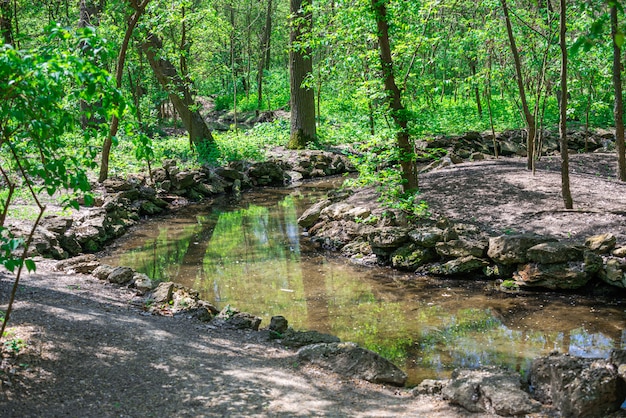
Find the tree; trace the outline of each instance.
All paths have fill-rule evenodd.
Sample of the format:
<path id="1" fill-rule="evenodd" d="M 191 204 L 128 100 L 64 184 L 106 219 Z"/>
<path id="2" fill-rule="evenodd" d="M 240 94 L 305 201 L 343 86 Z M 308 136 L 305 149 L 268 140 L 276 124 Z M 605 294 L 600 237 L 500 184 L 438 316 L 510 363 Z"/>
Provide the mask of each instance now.
<path id="1" fill-rule="evenodd" d="M 290 37 L 289 62 L 290 76 L 290 99 L 291 115 L 289 149 L 301 149 L 316 139 L 315 107 L 314 92 L 309 80 L 312 76 L 312 52 L 308 44 L 307 36 L 311 33 L 312 23 L 312 14 L 307 0 L 290 0 L 290 9 L 291 13 L 290 22 L 291 26 Z"/>
<path id="2" fill-rule="evenodd" d="M 0 0 L 0 36 L 4 44 L 8 44 L 13 45 L 12 14 L 13 16 L 11 1 L 9 0 Z"/>
<path id="3" fill-rule="evenodd" d="M 142 0 L 140 4 L 133 0 L 131 4 L 135 10 L 133 14 L 129 17 L 127 26 L 117 59 L 115 73 L 116 87 L 119 89 L 122 85 L 122 80 L 127 51 L 132 34 L 136 26 L 144 12 L 150 0 Z M 109 161 L 111 148 L 113 144 L 113 140 L 116 136 L 119 128 L 119 117 L 115 114 L 112 119 L 108 135 L 104 141 L 102 149 L 100 169 L 98 181 L 102 182 L 108 178 Z"/>
<path id="4" fill-rule="evenodd" d="M 559 129 L 560 137 L 561 159 L 562 195 L 566 209 L 573 209 L 573 202 L 570 189 L 569 172 L 567 128 L 567 108 L 568 98 L 567 75 L 568 54 L 566 40 L 566 33 L 567 29 L 566 16 L 567 15 L 566 0 L 560 0 L 560 38 L 561 62 L 561 70 L 560 89 L 561 93 Z"/>
<path id="5" fill-rule="evenodd" d="M 527 135 L 527 169 L 533 169 L 535 135 L 536 137 L 535 117 L 530 111 L 527 99 L 522 72 L 521 70 L 522 66 L 519 54 L 514 35 L 513 34 L 511 20 L 509 14 L 508 6 L 506 0 L 501 0 L 510 48 L 513 56 L 516 75 L 516 80 L 523 113 L 526 125 Z"/>
<path id="6" fill-rule="evenodd" d="M 618 29 L 617 3 L 613 0 L 610 4 L 611 33 L 613 48 L 613 71 L 612 76 L 614 91 L 614 109 L 615 131 L 615 136 L 618 164 L 618 177 L 620 181 L 626 181 L 626 151 L 624 127 L 623 114 L 623 98 L 621 72 L 621 48 L 624 43 L 624 34 Z"/>
<path id="7" fill-rule="evenodd" d="M 418 188 L 418 179 L 417 170 L 414 160 L 414 150 L 408 133 L 407 112 L 401 100 L 401 93 L 395 81 L 394 70 L 389 37 L 389 27 L 387 13 L 387 0 L 372 0 L 372 9 L 375 16 L 377 27 L 377 35 L 383 80 L 387 96 L 391 116 L 396 126 L 396 146 L 398 150 L 400 163 L 402 172 L 403 190 L 406 192 L 416 191 Z"/>

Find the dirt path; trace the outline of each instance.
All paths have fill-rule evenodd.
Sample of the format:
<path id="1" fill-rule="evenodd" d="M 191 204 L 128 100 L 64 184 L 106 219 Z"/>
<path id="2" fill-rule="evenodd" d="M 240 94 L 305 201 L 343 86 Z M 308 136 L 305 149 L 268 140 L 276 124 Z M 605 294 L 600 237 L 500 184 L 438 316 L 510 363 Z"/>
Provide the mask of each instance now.
<path id="1" fill-rule="evenodd" d="M 440 417 L 488 416 L 468 413 L 433 397 L 413 397 L 410 391 L 343 379 L 323 371 L 299 365 L 294 351 L 287 350 L 269 340 L 265 332 L 226 330 L 185 318 L 147 316 L 134 302 L 134 293 L 88 276 L 56 272 L 52 261 L 40 261 L 37 273 L 24 278 L 19 290 L 9 337 L 13 341 L 27 343 L 16 359 L 4 358 L 0 378 L 0 417 L 138 417 L 161 416 L 183 417 L 264 416 L 279 417 L 308 416 L 351 417 L 387 416 Z M 572 182 L 575 205 L 584 212 L 561 212 L 559 175 L 554 171 L 546 171 L 534 177 L 525 171 L 521 160 L 499 160 L 460 165 L 420 176 L 422 191 L 433 212 L 478 223 L 493 231 L 509 229 L 575 236 L 610 230 L 624 243 L 625 235 L 626 186 L 606 178 L 611 172 L 612 156 L 574 157 Z M 0 272 L 0 301 L 6 303 L 12 279 L 10 275 Z M 554 170 L 557 162 L 544 160 L 541 169 Z"/>

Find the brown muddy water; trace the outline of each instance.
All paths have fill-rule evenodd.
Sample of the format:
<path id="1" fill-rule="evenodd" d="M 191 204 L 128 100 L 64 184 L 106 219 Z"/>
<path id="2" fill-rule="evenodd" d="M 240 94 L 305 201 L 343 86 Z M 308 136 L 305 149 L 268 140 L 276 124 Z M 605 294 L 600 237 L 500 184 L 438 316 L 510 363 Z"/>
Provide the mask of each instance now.
<path id="1" fill-rule="evenodd" d="M 313 248 L 296 221 L 311 203 L 339 184 L 337 180 L 312 183 L 294 189 L 264 189 L 244 194 L 241 201 L 188 207 L 166 217 L 148 220 L 112 247 L 112 253 L 101 261 L 112 265 L 130 266 L 158 280 L 171 280 L 198 290 L 202 298 L 215 304 L 219 308 L 229 305 L 264 318 L 261 326 L 267 326 L 272 315 L 284 315 L 294 329 L 318 331 L 335 335 L 346 341 L 354 341 L 389 358 L 409 374 L 409 385 L 415 385 L 427 378 L 447 378 L 455 368 L 500 365 L 525 373 L 533 358 L 555 351 L 589 357 L 606 357 L 613 348 L 626 348 L 626 304 L 623 300 L 549 292 L 509 295 L 497 291 L 492 281 L 448 280 L 418 276 L 389 269 L 358 266 L 346 259 Z"/>

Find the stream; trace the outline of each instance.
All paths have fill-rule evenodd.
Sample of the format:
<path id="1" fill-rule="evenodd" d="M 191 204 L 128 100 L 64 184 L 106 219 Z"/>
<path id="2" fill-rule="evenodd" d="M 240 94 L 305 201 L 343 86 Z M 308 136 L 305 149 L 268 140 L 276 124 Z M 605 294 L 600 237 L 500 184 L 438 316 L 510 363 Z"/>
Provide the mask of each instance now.
<path id="1" fill-rule="evenodd" d="M 262 326 L 267 326 L 272 315 L 284 315 L 295 330 L 314 330 L 335 335 L 343 341 L 353 341 L 391 360 L 408 374 L 408 385 L 416 385 L 424 379 L 448 378 L 455 368 L 499 365 L 522 372 L 527 371 L 533 358 L 555 351 L 588 357 L 607 357 L 612 349 L 626 348 L 626 304 L 618 300 L 566 293 L 546 292 L 507 294 L 496 290 L 492 281 L 458 280 L 423 277 L 382 267 L 362 267 L 332 253 L 322 252 L 312 246 L 297 224 L 297 219 L 310 204 L 338 185 L 341 179 L 319 181 L 288 189 L 261 189 L 245 193 L 239 202 L 220 201 L 184 208 L 164 217 L 147 220 L 112 246 L 110 255 L 102 259 L 102 263 L 131 267 L 157 280 L 171 280 L 198 290 L 203 298 L 221 309 L 227 305 L 262 317 Z"/>

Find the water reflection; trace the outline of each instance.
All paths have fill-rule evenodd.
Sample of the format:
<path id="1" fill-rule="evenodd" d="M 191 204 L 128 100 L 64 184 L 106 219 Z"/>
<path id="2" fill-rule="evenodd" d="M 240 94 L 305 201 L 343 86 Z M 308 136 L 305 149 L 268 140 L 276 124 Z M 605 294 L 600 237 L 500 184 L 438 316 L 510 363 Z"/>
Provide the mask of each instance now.
<path id="1" fill-rule="evenodd" d="M 103 262 L 131 266 L 157 279 L 176 281 L 199 290 L 203 297 L 221 307 L 229 304 L 262 317 L 267 325 L 272 315 L 283 314 L 295 329 L 312 329 L 337 335 L 344 340 L 355 341 L 393 360 L 408 372 L 410 383 L 416 384 L 425 378 L 446 378 L 454 368 L 497 364 L 522 371 L 527 369 L 532 358 L 555 350 L 583 356 L 606 356 L 612 348 L 626 347 L 626 339 L 624 306 L 619 303 L 600 303 L 578 296 L 540 293 L 522 297 L 503 294 L 492 290 L 488 282 L 453 281 L 418 277 L 382 268 L 365 268 L 349 264 L 346 260 L 316 253 L 307 247 L 308 240 L 301 241 L 296 218 L 320 192 L 306 188 L 290 192 L 276 190 L 250 194 L 236 208 L 200 207 L 170 218 L 152 221 L 125 241 L 113 256 Z"/>

